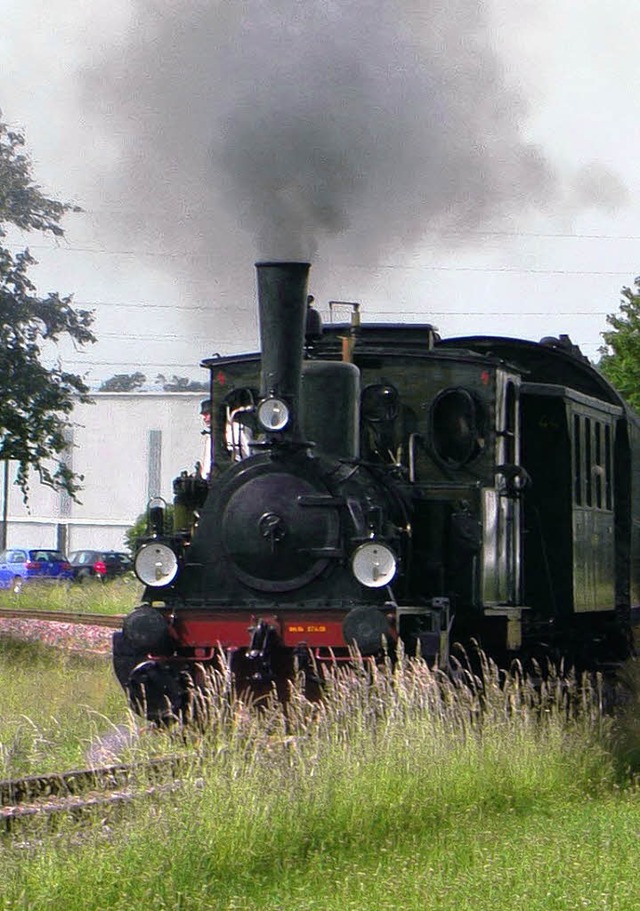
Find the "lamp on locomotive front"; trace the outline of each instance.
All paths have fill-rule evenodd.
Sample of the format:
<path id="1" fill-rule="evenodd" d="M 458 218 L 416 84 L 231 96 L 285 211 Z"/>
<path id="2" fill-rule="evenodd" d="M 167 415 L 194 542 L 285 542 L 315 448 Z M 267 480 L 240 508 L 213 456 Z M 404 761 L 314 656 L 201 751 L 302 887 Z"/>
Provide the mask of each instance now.
<path id="1" fill-rule="evenodd" d="M 397 566 L 397 559 L 391 548 L 375 538 L 358 546 L 354 552 L 351 559 L 352 570 L 355 577 L 361 584 L 368 588 L 383 588 L 391 583 L 396 574 Z"/>
<path id="2" fill-rule="evenodd" d="M 261 426 L 266 432 L 279 432 L 285 429 L 288 425 L 291 417 L 289 409 L 287 405 L 281 398 L 272 395 L 267 398 L 262 400 L 258 406 L 257 411 L 257 416 Z"/>

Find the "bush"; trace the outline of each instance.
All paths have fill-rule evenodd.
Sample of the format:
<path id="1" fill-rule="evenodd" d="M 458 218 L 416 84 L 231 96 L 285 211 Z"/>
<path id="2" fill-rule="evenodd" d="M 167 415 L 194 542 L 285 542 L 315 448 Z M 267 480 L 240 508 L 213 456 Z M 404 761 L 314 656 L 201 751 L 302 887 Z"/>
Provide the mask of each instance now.
<path id="1" fill-rule="evenodd" d="M 148 534 L 148 510 L 138 516 L 135 522 L 124 534 L 124 541 L 129 551 L 133 554 L 137 549 L 139 539 Z M 165 511 L 165 529 L 168 533 L 173 527 L 173 504 L 167 504 Z"/>

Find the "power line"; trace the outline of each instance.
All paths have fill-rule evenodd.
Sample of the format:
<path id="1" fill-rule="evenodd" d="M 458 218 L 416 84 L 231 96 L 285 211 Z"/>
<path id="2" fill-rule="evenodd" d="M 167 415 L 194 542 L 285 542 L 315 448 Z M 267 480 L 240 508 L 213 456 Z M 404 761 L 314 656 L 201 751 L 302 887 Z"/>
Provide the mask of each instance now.
<path id="1" fill-rule="evenodd" d="M 74 298 L 72 306 L 77 307 L 89 308 L 99 306 L 133 309 L 160 309 L 171 310 L 177 312 L 211 312 L 211 306 L 204 306 L 198 305 L 186 306 L 175 304 L 164 304 L 148 302 L 144 303 L 132 302 L 134 303 L 105 301 L 76 301 Z M 233 312 L 245 312 L 249 312 L 251 308 L 247 308 L 243 311 L 239 309 Z"/>
<path id="2" fill-rule="evenodd" d="M 138 342 L 162 344 L 172 343 L 181 344 L 193 344 L 193 335 L 180 333 L 146 334 L 114 332 L 97 332 L 97 344 L 104 340 L 119 339 L 123 344 Z M 488 317 L 503 316 L 543 317 L 548 318 L 552 316 L 566 317 L 581 316 L 591 317 L 604 314 L 594 314 L 590 312 L 575 313 L 558 311 L 554 313 L 536 313 L 532 312 L 514 313 L 503 311 L 480 311 L 469 313 L 457 313 L 441 311 L 434 311 L 429 314 L 430 317 L 443 317 L 453 319 L 465 318 L 471 316 L 484 316 Z M 211 336 L 217 347 L 224 348 L 237 345 L 237 337 L 232 338 Z M 404 316 L 419 316 L 424 314 L 405 312 Z"/>
<path id="3" fill-rule="evenodd" d="M 640 240 L 640 235 L 626 234 L 614 234 L 606 232 L 593 233 L 589 232 L 576 232 L 560 231 L 556 232 L 501 229 L 443 229 L 439 231 L 439 236 L 446 237 L 503 237 L 555 239 L 585 239 L 608 240 Z M 98 215 L 110 217 L 125 214 L 130 214 L 131 210 L 120 208 L 100 208 L 82 207 L 79 212 L 69 213 L 69 215 L 80 216 L 94 216 Z M 176 223 L 187 223 L 195 220 L 188 214 L 174 218 Z M 166 210 L 147 208 L 147 213 L 162 215 L 166 214 Z M 429 241 L 427 236 L 425 243 Z"/>
<path id="4" fill-rule="evenodd" d="M 119 301 L 79 301 L 74 299 L 72 302 L 73 307 L 91 308 L 100 306 L 116 308 L 137 309 L 153 309 L 170 310 L 177 313 L 194 312 L 211 314 L 214 311 L 212 305 L 198 305 L 166 304 L 151 302 L 131 302 L 131 303 Z M 233 313 L 256 313 L 256 307 L 238 307 L 234 306 Z"/>
<path id="5" fill-rule="evenodd" d="M 390 271 L 394 270 L 403 271 L 443 272 L 462 273 L 496 273 L 531 274 L 581 276 L 625 276 L 637 272 L 637 266 L 626 270 L 583 270 L 561 269 L 546 269 L 511 267 L 484 267 L 462 266 L 433 266 L 421 265 L 415 266 L 395 264 L 375 266 L 375 269 L 368 265 L 351 264 L 349 268 L 367 269 L 372 272 L 379 271 Z"/>
<path id="6" fill-rule="evenodd" d="M 494 274 L 524 274 L 547 275 L 588 276 L 627 276 L 637 272 L 637 265 L 624 270 L 598 270 L 554 269 L 502 266 L 493 267 L 487 266 L 456 266 L 391 264 L 379 264 L 374 267 L 369 264 L 344 264 L 344 268 L 365 269 L 372 273 L 376 271 L 440 272 Z M 169 258 L 183 258 L 189 256 L 196 258 L 210 258 L 210 252 L 180 251 L 110 250 L 66 245 L 27 245 L 34 250 L 53 250 L 67 252 L 115 256 L 137 256 Z M 7 244 L 14 249 L 22 249 L 21 245 Z"/>
<path id="7" fill-rule="evenodd" d="M 544 311 L 504 310 L 493 311 L 484 309 L 471 311 L 441 310 L 432 310 L 426 303 L 424 309 L 408 311 L 399 304 L 397 309 L 377 309 L 367 310 L 367 301 L 363 299 L 363 314 L 365 319 L 386 316 L 426 319 L 433 315 L 442 316 L 524 316 L 550 317 L 561 316 L 606 316 L 615 311 L 615 305 L 605 310 L 560 310 L 556 309 Z M 74 308 L 90 309 L 99 307 L 130 310 L 168 310 L 178 314 L 203 313 L 212 316 L 217 315 L 214 305 L 197 305 L 167 304 L 152 302 L 133 302 L 97 300 L 86 301 L 73 299 L 72 304 Z M 256 306 L 234 306 L 232 315 L 256 314 Z M 328 317 L 327 311 L 320 310 L 322 314 Z M 116 333 L 117 337 L 122 337 L 122 333 Z"/>
<path id="8" fill-rule="evenodd" d="M 391 310 L 385 311 L 377 311 L 374 315 L 379 316 L 383 315 L 409 317 L 429 317 L 433 315 L 438 316 L 458 317 L 477 316 L 506 316 L 510 317 L 523 316 L 550 317 L 561 316 L 606 316 L 612 311 L 574 311 L 570 310 L 564 311 L 559 310 L 545 311 L 522 311 L 518 310 L 512 311 L 503 310 L 495 311 L 484 310 L 468 311 L 445 311 L 428 309 L 427 311 L 395 311 Z"/>
<path id="9" fill-rule="evenodd" d="M 95 367 L 107 367 L 111 368 L 122 367 L 126 367 L 130 369 L 143 370 L 153 368 L 157 368 L 162 370 L 173 369 L 187 370 L 200 369 L 198 359 L 189 363 L 175 363 L 166 361 L 158 362 L 141 362 L 132 360 L 126 361 L 96 360 L 92 360 L 88 363 L 78 358 L 69 358 L 63 357 L 61 359 L 65 365 L 77 365 L 87 369 Z M 202 355 L 202 358 L 211 357 L 214 355 Z"/>
<path id="10" fill-rule="evenodd" d="M 576 311 L 564 310 L 542 311 L 508 311 L 504 310 L 494 311 L 487 310 L 467 311 L 457 311 L 425 310 L 418 311 L 396 310 L 367 312 L 366 307 L 363 312 L 363 324 L 375 325 L 382 322 L 391 321 L 404 324 L 412 321 L 417 324 L 428 323 L 435 317 L 453 319 L 484 317 L 505 317 L 513 319 L 523 317 L 530 317 L 550 319 L 561 318 L 597 318 L 608 317 L 613 311 Z M 98 331 L 98 341 L 103 338 L 111 338 L 141 340 L 180 340 L 193 342 L 194 334 L 176 333 L 154 334 L 125 334 L 121 332 L 102 332 Z M 332 323 L 327 320 L 324 327 L 346 325 L 346 323 L 338 322 Z M 233 341 L 237 340 L 234 336 Z"/>
<path id="11" fill-rule="evenodd" d="M 200 367 L 199 361 L 216 356 L 212 353 L 203 355 L 191 362 L 185 363 L 164 361 L 158 362 L 142 362 L 135 360 L 123 360 L 119 361 L 109 360 L 92 360 L 88 363 L 79 358 L 62 358 L 65 365 L 77 365 L 88 370 L 95 367 L 107 367 L 111 369 L 120 368 L 133 369 L 142 371 L 152 369 L 158 369 L 162 371 L 171 370 L 191 371 L 205 369 Z M 599 349 L 604 346 L 604 342 L 581 342 L 578 339 L 577 344 L 582 349 Z M 243 353 L 260 353 L 256 350 L 248 350 Z"/>
<path id="12" fill-rule="evenodd" d="M 367 316 L 393 318 L 395 322 L 407 323 L 407 318 L 414 318 L 422 320 L 430 320 L 434 317 L 441 317 L 458 320 L 470 317 L 502 317 L 517 318 L 521 317 L 554 318 L 560 317 L 564 318 L 581 317 L 593 318 L 609 316 L 609 311 L 508 311 L 501 310 L 497 311 L 478 310 L 474 311 L 404 311 L 400 312 L 396 311 L 377 311 Z M 142 341 L 148 343 L 164 343 L 168 342 L 193 343 L 194 337 L 192 333 L 129 333 L 107 331 L 103 332 L 98 331 L 97 338 L 98 343 L 104 339 L 118 339 L 123 342 Z M 216 344 L 222 347 L 237 343 L 237 337 L 216 337 Z M 370 320 L 365 318 L 364 324 L 376 325 L 380 320 Z M 327 323 L 327 328 L 333 324 Z"/>

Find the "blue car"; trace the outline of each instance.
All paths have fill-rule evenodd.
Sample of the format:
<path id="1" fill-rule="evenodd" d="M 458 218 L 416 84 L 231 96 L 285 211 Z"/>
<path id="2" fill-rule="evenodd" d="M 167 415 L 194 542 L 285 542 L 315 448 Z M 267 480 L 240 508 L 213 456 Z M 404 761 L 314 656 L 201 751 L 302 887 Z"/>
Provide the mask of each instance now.
<path id="1" fill-rule="evenodd" d="M 24 584 L 34 582 L 58 582 L 73 579 L 73 571 L 67 557 L 59 551 L 50 549 L 27 548 L 15 547 L 4 550 L 0 555 L 0 588 L 7 589 L 17 593 L 21 590 Z"/>

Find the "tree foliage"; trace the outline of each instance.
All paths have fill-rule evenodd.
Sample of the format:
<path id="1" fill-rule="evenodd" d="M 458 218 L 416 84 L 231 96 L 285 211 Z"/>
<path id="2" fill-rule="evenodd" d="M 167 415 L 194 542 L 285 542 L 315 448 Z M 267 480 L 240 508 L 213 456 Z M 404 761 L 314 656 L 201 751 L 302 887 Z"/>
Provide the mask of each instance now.
<path id="1" fill-rule="evenodd" d="M 598 365 L 602 372 L 626 399 L 633 408 L 640 411 L 640 276 L 634 281 L 635 291 L 628 287 L 622 289 L 622 298 L 618 313 L 607 315 L 607 322 L 611 329 L 602 334 L 605 344 L 600 350 L 601 358 Z"/>
<path id="2" fill-rule="evenodd" d="M 129 552 L 134 555 L 139 545 L 139 540 L 149 534 L 149 515 L 147 510 L 136 517 L 135 523 L 124 532 L 124 542 Z M 167 503 L 165 509 L 165 527 L 167 531 L 173 527 L 173 519 L 174 509 L 173 504 Z"/>
<path id="3" fill-rule="evenodd" d="M 156 382 L 162 385 L 163 390 L 169 392 L 177 392 L 208 391 L 208 384 L 200 381 L 196 381 L 186 377 L 180 377 L 174 374 L 170 379 L 162 374 L 158 374 L 156 378 Z"/>
<path id="4" fill-rule="evenodd" d="M 104 381 L 99 388 L 99 392 L 127 392 L 134 391 L 141 388 L 146 381 L 146 375 L 140 372 L 136 372 L 132 374 L 118 374 Z"/>
<path id="5" fill-rule="evenodd" d="M 88 388 L 80 377 L 64 370 L 59 363 L 46 368 L 42 361 L 43 349 L 65 337 L 80 346 L 96 340 L 90 329 L 93 319 L 92 312 L 73 308 L 71 297 L 52 292 L 41 298 L 27 271 L 37 263 L 27 248 L 14 255 L 7 244 L 8 229 L 13 227 L 26 232 L 34 231 L 59 238 L 65 234 L 60 224 L 63 215 L 78 208 L 47 197 L 33 180 L 31 161 L 25 151 L 25 141 L 22 133 L 11 130 L 2 120 L 0 116 L 0 458 L 18 462 L 17 482 L 27 497 L 29 469 L 35 470 L 42 482 L 56 489 L 63 489 L 75 497 L 81 480 L 67 466 L 63 457 L 68 444 L 69 416 L 76 401 L 89 401 Z"/>
<path id="6" fill-rule="evenodd" d="M 104 381 L 99 388 L 99 392 L 130 392 L 143 387 L 147 380 L 146 375 L 140 372 L 136 372 L 132 374 L 117 374 Z M 155 380 L 156 384 L 161 386 L 164 392 L 208 392 L 208 384 L 185 377 L 180 377 L 174 374 L 170 379 L 163 374 L 158 374 Z"/>

